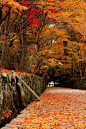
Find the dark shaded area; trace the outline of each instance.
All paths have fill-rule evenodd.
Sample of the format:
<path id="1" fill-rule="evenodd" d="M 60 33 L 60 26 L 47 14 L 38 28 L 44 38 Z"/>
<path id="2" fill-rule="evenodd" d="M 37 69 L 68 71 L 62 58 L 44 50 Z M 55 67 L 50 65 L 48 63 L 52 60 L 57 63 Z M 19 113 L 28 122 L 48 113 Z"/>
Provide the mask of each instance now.
<path id="1" fill-rule="evenodd" d="M 0 21 L 2 18 L 2 10 L 0 10 Z"/>
<path id="2" fill-rule="evenodd" d="M 47 76 L 49 76 L 49 78 L 46 77 L 45 79 L 46 83 L 46 87 L 47 86 L 49 82 L 53 81 L 54 83 L 54 87 L 60 87 L 69 88 L 80 89 L 84 89 L 85 91 L 86 87 L 86 76 L 84 76 L 84 73 L 82 77 L 80 76 L 80 72 L 77 72 L 76 70 L 75 74 L 75 78 L 73 77 L 71 69 L 70 70 L 66 69 L 60 69 L 60 67 L 54 68 L 55 67 L 51 67 L 48 71 Z"/>

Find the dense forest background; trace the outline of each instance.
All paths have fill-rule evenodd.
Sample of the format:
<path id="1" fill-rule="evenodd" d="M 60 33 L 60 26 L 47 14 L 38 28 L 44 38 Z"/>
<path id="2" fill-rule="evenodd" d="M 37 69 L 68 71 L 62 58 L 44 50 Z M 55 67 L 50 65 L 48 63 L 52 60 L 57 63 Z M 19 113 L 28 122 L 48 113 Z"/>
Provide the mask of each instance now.
<path id="1" fill-rule="evenodd" d="M 71 1 L 65 0 L 56 0 L 58 1 L 50 0 L 46 1 L 42 0 L 14 0 L 16 1 L 10 0 L 1 0 L 0 3 L 0 67 L 8 69 L 12 69 L 21 71 L 25 71 L 34 74 L 44 77 L 46 76 L 49 80 L 53 74 L 55 78 L 62 74 L 70 74 L 71 79 L 72 78 L 76 78 L 80 77 L 81 78 L 86 76 L 86 4 L 84 0 L 78 1 L 80 0 L 69 0 Z"/>

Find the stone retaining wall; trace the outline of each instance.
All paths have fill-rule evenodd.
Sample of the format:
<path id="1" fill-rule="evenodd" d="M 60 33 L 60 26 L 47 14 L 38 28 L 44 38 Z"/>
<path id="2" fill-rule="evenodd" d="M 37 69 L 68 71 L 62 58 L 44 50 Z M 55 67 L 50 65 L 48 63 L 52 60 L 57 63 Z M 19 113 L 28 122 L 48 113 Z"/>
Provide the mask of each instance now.
<path id="1" fill-rule="evenodd" d="M 12 74 L 13 75 L 6 73 L 0 73 L 0 110 L 1 108 L 0 112 L 1 116 L 0 114 L 0 127 L 2 127 L 3 126 L 13 118 L 24 108 L 31 102 L 35 99 L 36 99 L 34 95 L 26 88 L 16 76 Z M 20 76 L 23 81 L 24 79 L 24 83 L 25 81 L 31 89 L 33 89 L 34 92 L 39 96 L 40 96 L 44 89 L 43 86 L 41 77 L 34 75 L 21 74 L 18 76 Z"/>

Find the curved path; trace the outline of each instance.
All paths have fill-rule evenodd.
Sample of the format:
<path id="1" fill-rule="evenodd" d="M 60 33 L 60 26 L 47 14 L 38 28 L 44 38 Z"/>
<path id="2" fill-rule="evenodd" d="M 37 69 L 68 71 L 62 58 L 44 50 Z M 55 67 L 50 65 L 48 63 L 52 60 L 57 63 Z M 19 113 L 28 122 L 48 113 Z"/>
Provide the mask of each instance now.
<path id="1" fill-rule="evenodd" d="M 45 92 L 40 96 L 41 100 L 39 101 L 35 101 L 33 102 L 29 105 L 22 111 L 20 115 L 19 115 L 8 124 L 4 127 L 1 129 L 86 129 L 86 91 L 84 90 L 78 90 L 66 88 L 62 88 L 58 87 L 59 88 L 52 87 L 54 88 L 47 88 Z"/>

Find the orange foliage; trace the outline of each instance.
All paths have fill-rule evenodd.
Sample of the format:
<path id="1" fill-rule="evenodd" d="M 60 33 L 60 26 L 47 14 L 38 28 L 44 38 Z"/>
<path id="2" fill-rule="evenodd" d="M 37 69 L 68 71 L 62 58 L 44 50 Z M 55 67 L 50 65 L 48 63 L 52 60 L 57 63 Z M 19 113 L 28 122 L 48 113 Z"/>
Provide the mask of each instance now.
<path id="1" fill-rule="evenodd" d="M 18 8 L 20 10 L 24 10 L 22 9 L 26 10 L 27 8 L 25 6 L 21 6 L 18 2 L 16 2 L 13 0 L 0 0 L 0 2 L 2 5 L 6 5 L 11 7 L 13 7 L 11 8 L 16 10 Z"/>
<path id="2" fill-rule="evenodd" d="M 6 107 L 5 111 L 2 110 L 1 114 L 2 113 L 1 121 L 5 120 L 3 119 L 7 119 L 10 118 L 8 119 L 12 118 L 13 113 L 12 112 L 11 110 L 10 110 Z"/>
<path id="3" fill-rule="evenodd" d="M 1 68 L 0 67 L 0 72 L 3 73 L 13 74 L 12 71 L 13 70 L 9 70 Z M 15 69 L 15 72 L 19 75 L 23 73 L 28 74 L 26 75 L 30 75 L 32 74 L 22 71 L 16 71 Z"/>

